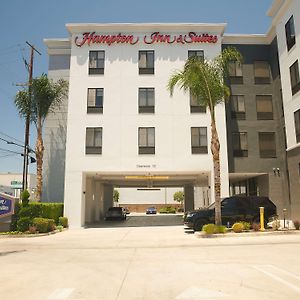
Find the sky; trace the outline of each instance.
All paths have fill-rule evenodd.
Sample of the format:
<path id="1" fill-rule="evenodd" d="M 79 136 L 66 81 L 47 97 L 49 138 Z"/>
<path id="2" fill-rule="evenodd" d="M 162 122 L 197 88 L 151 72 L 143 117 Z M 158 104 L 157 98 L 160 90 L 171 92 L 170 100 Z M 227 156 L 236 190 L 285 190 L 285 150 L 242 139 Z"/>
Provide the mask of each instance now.
<path id="1" fill-rule="evenodd" d="M 43 42 L 43 38 L 64 38 L 69 36 L 65 27 L 65 23 L 135 23 L 142 22 L 155 23 L 159 22 L 168 23 L 227 23 L 226 33 L 266 33 L 270 25 L 270 18 L 265 15 L 273 0 L 267 0 L 147 0 L 46 0 L 2 0 L 0 6 L 0 28 L 1 34 L 0 45 L 0 173 L 11 172 L 22 172 L 23 160 L 20 154 L 23 150 L 20 146 L 8 144 L 1 139 L 12 141 L 20 145 L 24 145 L 24 121 L 19 116 L 14 104 L 14 97 L 19 89 L 23 89 L 19 85 L 28 82 L 28 74 L 24 61 L 29 62 L 30 51 L 26 41 L 32 44 L 40 51 L 42 56 L 35 54 L 33 72 L 35 77 L 47 72 L 48 58 L 45 46 Z M 34 149 L 35 139 L 35 128 L 32 124 L 30 132 L 30 146 Z M 30 164 L 29 172 L 35 173 L 36 164 Z M 8 152 L 2 149 L 7 149 L 14 152 Z"/>

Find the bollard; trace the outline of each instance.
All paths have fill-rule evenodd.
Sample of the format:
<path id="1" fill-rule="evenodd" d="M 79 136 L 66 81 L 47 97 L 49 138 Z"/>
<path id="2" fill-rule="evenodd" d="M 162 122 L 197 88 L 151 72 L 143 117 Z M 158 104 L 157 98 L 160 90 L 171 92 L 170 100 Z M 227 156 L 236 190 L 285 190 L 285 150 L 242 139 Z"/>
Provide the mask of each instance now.
<path id="1" fill-rule="evenodd" d="M 283 210 L 284 226 L 284 230 L 286 227 L 286 213 L 287 209 L 285 207 Z"/>
<path id="2" fill-rule="evenodd" d="M 260 231 L 264 231 L 265 230 L 264 225 L 264 207 L 260 207 Z"/>

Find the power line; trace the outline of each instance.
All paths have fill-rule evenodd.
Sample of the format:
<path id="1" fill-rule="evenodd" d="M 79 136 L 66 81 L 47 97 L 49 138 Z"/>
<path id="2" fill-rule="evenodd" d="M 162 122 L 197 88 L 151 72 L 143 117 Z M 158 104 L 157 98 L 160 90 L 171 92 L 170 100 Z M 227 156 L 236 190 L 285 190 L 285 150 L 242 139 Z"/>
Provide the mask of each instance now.
<path id="1" fill-rule="evenodd" d="M 4 136 L 9 139 L 11 139 L 17 142 L 22 144 L 24 148 L 23 142 L 22 141 L 15 138 L 11 136 L 0 131 L 0 135 Z"/>

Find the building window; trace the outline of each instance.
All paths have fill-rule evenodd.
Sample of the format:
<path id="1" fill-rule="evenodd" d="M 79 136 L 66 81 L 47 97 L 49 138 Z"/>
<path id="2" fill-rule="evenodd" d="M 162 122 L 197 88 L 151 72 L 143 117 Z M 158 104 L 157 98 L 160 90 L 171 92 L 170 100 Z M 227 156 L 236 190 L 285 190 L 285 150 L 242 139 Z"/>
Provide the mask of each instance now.
<path id="1" fill-rule="evenodd" d="M 294 20 L 292 15 L 291 17 L 285 25 L 286 40 L 288 52 L 295 44 L 296 42 L 295 36 L 295 33 Z"/>
<path id="2" fill-rule="evenodd" d="M 260 157 L 263 158 L 276 158 L 276 148 L 275 133 L 273 132 L 260 132 L 259 135 L 259 143 Z"/>
<path id="3" fill-rule="evenodd" d="M 105 55 L 105 51 L 90 51 L 89 54 L 89 74 L 104 74 L 104 65 Z"/>
<path id="4" fill-rule="evenodd" d="M 155 101 L 155 95 L 154 88 L 139 88 L 139 97 L 138 95 L 139 101 L 139 113 L 154 113 Z"/>
<path id="5" fill-rule="evenodd" d="M 191 140 L 192 154 L 204 154 L 208 153 L 207 140 L 207 128 L 205 127 L 192 127 L 191 130 Z"/>
<path id="6" fill-rule="evenodd" d="M 90 113 L 103 113 L 103 89 L 101 88 L 90 88 L 88 89 L 87 106 L 87 112 Z"/>
<path id="7" fill-rule="evenodd" d="M 243 84 L 243 78 L 242 65 L 240 62 L 236 61 L 233 61 L 229 63 L 229 68 L 228 70 L 230 79 L 230 83 L 233 84 Z"/>
<path id="8" fill-rule="evenodd" d="M 232 134 L 233 144 L 233 155 L 236 157 L 247 157 L 248 155 L 248 148 L 247 137 L 247 133 L 245 132 L 238 132 Z"/>
<path id="9" fill-rule="evenodd" d="M 189 50 L 188 53 L 188 58 L 194 57 L 198 57 L 199 59 L 204 60 L 204 51 L 202 50 Z"/>
<path id="10" fill-rule="evenodd" d="M 296 142 L 299 143 L 300 143 L 300 109 L 295 112 L 294 113 L 295 130 L 296 138 Z"/>
<path id="11" fill-rule="evenodd" d="M 102 128 L 100 127 L 93 127 L 89 128 L 86 128 L 86 154 L 102 154 Z"/>
<path id="12" fill-rule="evenodd" d="M 291 83 L 292 95 L 296 94 L 300 89 L 300 85 L 299 72 L 298 60 L 296 60 L 296 61 L 290 68 L 290 75 Z"/>
<path id="13" fill-rule="evenodd" d="M 139 51 L 139 74 L 154 74 L 154 51 Z"/>
<path id="14" fill-rule="evenodd" d="M 231 114 L 232 118 L 240 120 L 245 120 L 246 115 L 245 112 L 245 102 L 244 95 L 232 95 L 231 98 Z"/>
<path id="15" fill-rule="evenodd" d="M 193 113 L 206 113 L 206 107 L 202 105 L 199 104 L 200 101 L 197 101 L 197 98 L 193 95 L 190 92 L 190 112 Z"/>
<path id="16" fill-rule="evenodd" d="M 260 120 L 273 120 L 273 113 L 272 96 L 270 95 L 257 95 L 256 97 L 256 101 L 257 119 Z"/>
<path id="17" fill-rule="evenodd" d="M 255 84 L 269 84 L 270 82 L 270 70 L 269 63 L 265 61 L 255 61 L 254 64 L 254 78 Z"/>
<path id="18" fill-rule="evenodd" d="M 153 127 L 140 127 L 138 132 L 139 138 L 138 136 L 139 150 L 139 154 L 155 154 L 155 128 Z"/>

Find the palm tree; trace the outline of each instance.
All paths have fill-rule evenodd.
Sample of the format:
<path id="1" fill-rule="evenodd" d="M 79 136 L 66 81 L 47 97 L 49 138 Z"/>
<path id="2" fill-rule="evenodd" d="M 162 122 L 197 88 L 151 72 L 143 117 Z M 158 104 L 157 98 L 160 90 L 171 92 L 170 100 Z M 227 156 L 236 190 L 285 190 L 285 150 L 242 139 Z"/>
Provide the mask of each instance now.
<path id="1" fill-rule="evenodd" d="M 170 91 L 170 95 L 172 96 L 176 85 L 180 88 L 194 96 L 199 105 L 207 107 L 210 113 L 211 121 L 211 151 L 213 159 L 214 171 L 215 204 L 215 222 L 217 225 L 221 225 L 221 201 L 220 162 L 220 143 L 216 126 L 215 111 L 215 107 L 229 98 L 230 90 L 224 81 L 228 74 L 230 62 L 235 61 L 241 64 L 242 56 L 235 48 L 230 47 L 223 50 L 221 54 L 216 57 L 212 60 L 208 60 L 198 57 L 190 57 L 186 62 L 182 71 L 176 71 L 170 78 L 168 84 L 168 90 Z"/>
<path id="2" fill-rule="evenodd" d="M 62 79 L 55 82 L 49 79 L 44 73 L 42 76 L 32 80 L 30 88 L 31 98 L 28 90 L 23 90 L 18 92 L 15 97 L 15 104 L 21 117 L 26 118 L 29 114 L 31 122 L 35 124 L 37 131 L 37 136 L 35 149 L 37 166 L 37 177 L 36 200 L 41 201 L 43 180 L 42 174 L 42 170 L 44 149 L 42 133 L 45 120 L 47 116 L 50 112 L 54 112 L 56 108 L 58 108 L 63 99 L 67 96 L 68 90 L 68 82 Z"/>

